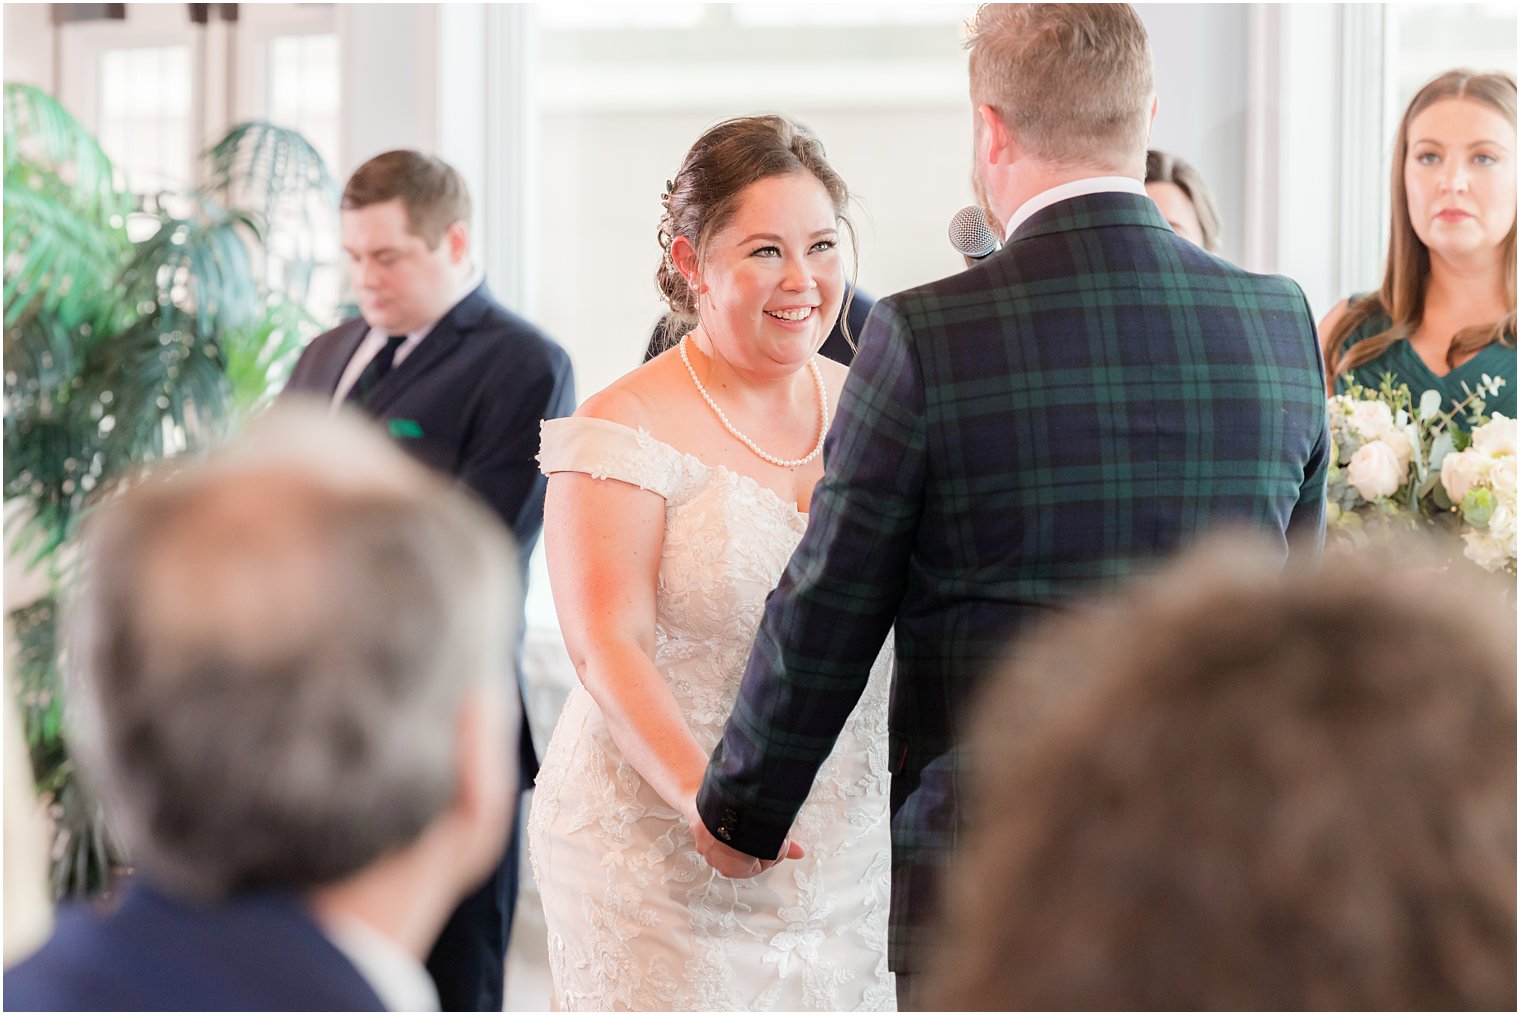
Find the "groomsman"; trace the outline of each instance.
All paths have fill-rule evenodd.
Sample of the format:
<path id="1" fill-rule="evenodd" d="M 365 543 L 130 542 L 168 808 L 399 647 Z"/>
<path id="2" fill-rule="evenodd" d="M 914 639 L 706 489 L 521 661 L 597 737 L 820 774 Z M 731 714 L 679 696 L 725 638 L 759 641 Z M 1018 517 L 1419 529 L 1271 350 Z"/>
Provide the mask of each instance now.
<path id="1" fill-rule="evenodd" d="M 1249 274 L 1175 235 L 1143 190 L 1147 141 L 1155 107 L 1152 60 L 1145 29 L 1128 5 L 1029 4 L 983 6 L 969 41 L 978 188 L 1007 232 L 1004 249 L 959 275 L 885 298 L 870 317 L 826 446 L 826 475 L 814 494 L 810 525 L 765 613 L 737 702 L 699 795 L 698 847 L 718 870 L 738 876 L 771 866 L 890 629 L 895 631 L 897 674 L 890 715 L 894 865 L 890 956 L 904 1005 L 912 1006 L 923 929 L 933 915 L 936 870 L 955 848 L 964 760 L 955 744 L 988 667 L 1030 622 L 1140 572 L 1217 525 L 1248 524 L 1269 533 L 1281 553 L 1316 552 L 1322 541 L 1327 442 L 1323 376 L 1312 315 L 1298 286 L 1286 278 Z"/>
<path id="2" fill-rule="evenodd" d="M 576 408 L 570 361 L 562 347 L 493 299 L 470 255 L 470 199 L 462 176 L 444 161 L 414 151 L 398 150 L 379 155 L 362 165 L 346 184 L 341 203 L 341 236 L 349 262 L 351 288 L 362 315 L 315 339 L 297 364 L 286 391 L 314 393 L 354 407 L 380 421 L 400 446 L 420 461 L 462 482 L 493 509 L 517 540 L 522 578 L 541 529 L 546 483 L 536 464 L 540 420 L 568 415 Z M 501 865 L 480 891 L 464 902 L 445 928 L 429 961 L 445 1010 L 502 1010 L 505 953 L 517 892 L 518 838 L 515 833 Z M 521 788 L 531 788 L 537 764 L 525 712 L 519 736 Z M 521 614 L 502 620 L 521 630 Z"/>

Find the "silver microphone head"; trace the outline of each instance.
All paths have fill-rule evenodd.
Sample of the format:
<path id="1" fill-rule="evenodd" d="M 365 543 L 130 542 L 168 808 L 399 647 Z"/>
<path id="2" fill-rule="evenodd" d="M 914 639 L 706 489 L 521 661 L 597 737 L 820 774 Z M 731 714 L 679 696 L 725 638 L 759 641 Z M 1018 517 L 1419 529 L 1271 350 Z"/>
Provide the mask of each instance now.
<path id="1" fill-rule="evenodd" d="M 949 225 L 949 238 L 953 247 L 964 256 L 973 259 L 981 259 L 996 251 L 1000 245 L 997 237 L 989 226 L 981 207 L 973 205 L 965 207 L 955 214 Z"/>

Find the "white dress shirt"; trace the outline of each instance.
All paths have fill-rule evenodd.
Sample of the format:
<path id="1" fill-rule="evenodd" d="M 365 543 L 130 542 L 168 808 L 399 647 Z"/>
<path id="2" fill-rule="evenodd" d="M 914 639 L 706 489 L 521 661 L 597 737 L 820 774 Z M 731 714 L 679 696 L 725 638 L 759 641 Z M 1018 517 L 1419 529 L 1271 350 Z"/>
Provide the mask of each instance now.
<path id="1" fill-rule="evenodd" d="M 1005 242 L 1011 239 L 1015 231 L 1035 213 L 1058 202 L 1085 195 L 1108 192 L 1120 192 L 1146 196 L 1144 184 L 1135 178 L 1120 176 L 1097 176 L 1068 181 L 1045 190 L 1024 202 L 1011 216 L 1005 232 Z"/>
<path id="2" fill-rule="evenodd" d="M 439 1012 L 440 1001 L 433 981 L 418 958 L 394 941 L 358 918 L 341 912 L 334 911 L 325 914 L 321 927 L 326 937 L 351 963 L 379 998 L 385 1010 L 397 1012 L 418 1011 Z"/>
<path id="3" fill-rule="evenodd" d="M 331 403 L 335 409 L 343 404 L 346 397 L 366 367 L 385 346 L 389 335 L 385 331 L 372 327 L 358 346 L 340 378 Z M 438 320 L 433 320 L 418 330 L 408 334 L 405 341 L 396 349 L 392 364 L 393 368 L 401 365 L 437 325 Z M 483 268 L 473 268 L 462 288 L 444 316 L 473 291 L 484 281 Z"/>

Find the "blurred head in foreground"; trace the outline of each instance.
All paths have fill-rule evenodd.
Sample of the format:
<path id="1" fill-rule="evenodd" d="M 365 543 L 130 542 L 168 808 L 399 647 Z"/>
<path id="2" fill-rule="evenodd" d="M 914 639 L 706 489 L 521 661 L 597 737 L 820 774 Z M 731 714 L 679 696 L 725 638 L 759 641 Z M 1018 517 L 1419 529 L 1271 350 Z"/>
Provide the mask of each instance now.
<path id="1" fill-rule="evenodd" d="M 298 404 L 277 408 L 236 442 L 201 464 L 139 484 L 99 513 L 89 539 L 90 570 L 76 616 L 75 741 L 136 864 L 160 889 L 211 902 L 237 892 L 272 888 L 318 893 L 403 856 L 428 869 L 438 922 L 501 854 L 514 786 L 509 663 L 515 596 L 510 543 L 486 509 L 415 463 L 363 423 Z"/>
<path id="2" fill-rule="evenodd" d="M 965 848 L 948 875 L 943 945 L 925 997 L 937 1009 L 1512 1009 L 1516 990 L 1516 782 L 1515 617 L 1499 588 L 1467 568 L 1459 575 L 1414 570 L 1364 558 L 1337 558 L 1330 567 L 1281 571 L 1273 555 L 1246 541 L 1217 542 L 1097 610 L 1065 618 L 1024 644 L 991 684 L 968 745 L 976 770 Z"/>

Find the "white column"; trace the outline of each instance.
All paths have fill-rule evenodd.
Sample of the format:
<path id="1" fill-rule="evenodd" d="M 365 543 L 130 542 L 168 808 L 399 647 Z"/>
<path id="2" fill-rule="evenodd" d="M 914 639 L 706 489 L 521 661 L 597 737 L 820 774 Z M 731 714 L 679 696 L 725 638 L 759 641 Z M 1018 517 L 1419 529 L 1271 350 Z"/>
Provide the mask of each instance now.
<path id="1" fill-rule="evenodd" d="M 529 290 L 526 259 L 521 256 L 532 224 L 527 213 L 531 191 L 526 174 L 531 148 L 526 96 L 532 15 L 523 5 L 445 4 L 356 4 L 337 7 L 344 111 L 337 176 L 341 183 L 363 161 L 387 149 L 412 148 L 442 157 L 462 173 L 473 197 L 472 245 L 476 258 L 484 265 L 496 298 L 521 311 Z"/>
<path id="2" fill-rule="evenodd" d="M 343 122 L 340 135 L 339 178 L 345 178 L 362 162 L 383 151 L 404 147 L 434 152 L 438 140 L 436 116 L 439 90 L 436 8 L 416 4 L 358 4 L 340 6 L 336 12 L 340 43 Z"/>
<path id="3" fill-rule="evenodd" d="M 1345 4 L 1257 5 L 1251 14 L 1251 93 L 1249 129 L 1247 267 L 1286 274 L 1300 282 L 1317 317 L 1322 317 L 1338 300 L 1376 284 L 1382 252 L 1383 219 L 1387 200 L 1386 154 L 1381 151 L 1384 63 L 1381 10 Z"/>
<path id="4" fill-rule="evenodd" d="M 29 83 L 53 95 L 58 95 L 58 82 L 55 75 L 56 30 L 51 21 L 50 5 L 43 3 L 5 3 L 3 9 L 3 21 L 5 82 Z"/>
<path id="5" fill-rule="evenodd" d="M 537 260 L 527 252 L 541 249 L 536 201 L 539 133 L 532 91 L 535 76 L 532 8 L 521 4 L 490 5 L 484 35 L 490 55 L 486 68 L 485 170 L 488 183 L 481 203 L 486 219 L 477 245 L 499 300 L 530 319 L 536 310 L 533 297 L 537 290 Z"/>

